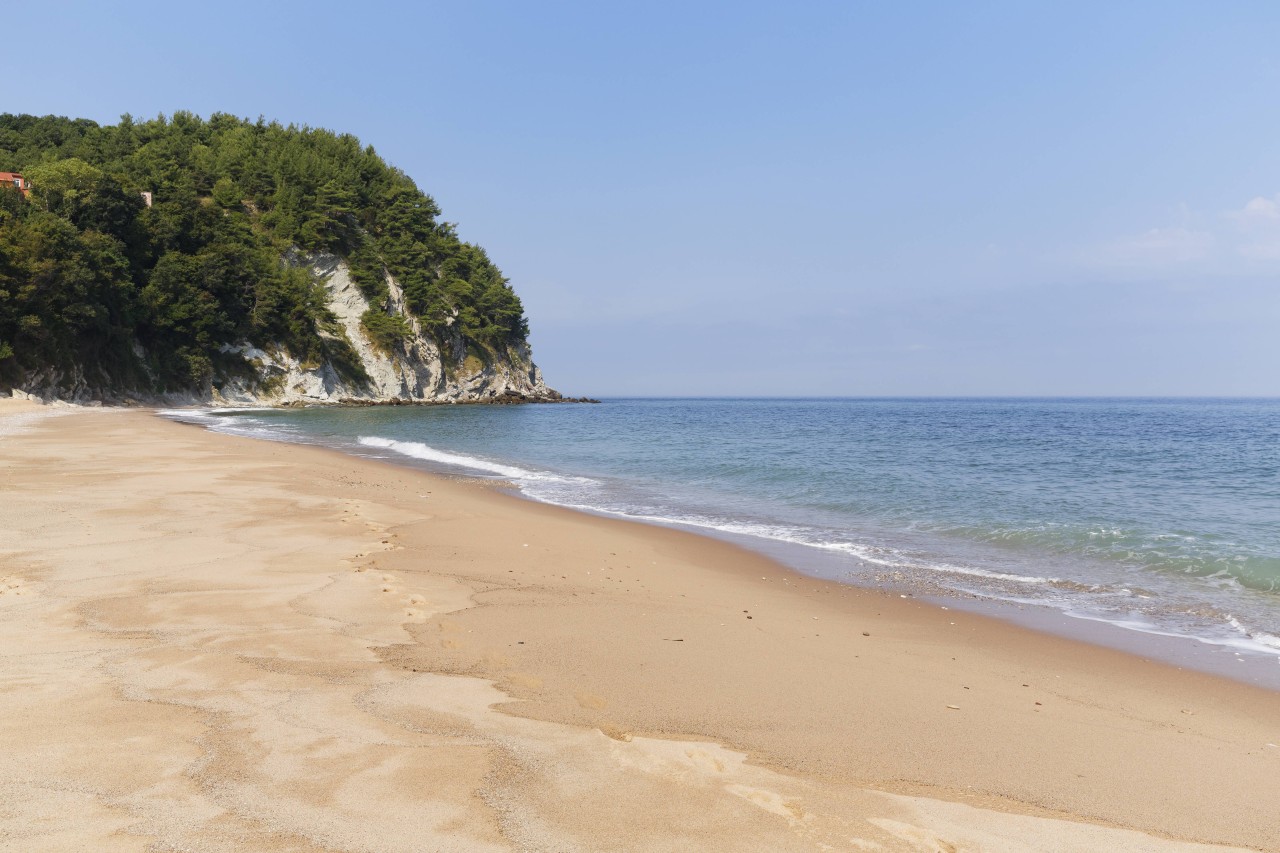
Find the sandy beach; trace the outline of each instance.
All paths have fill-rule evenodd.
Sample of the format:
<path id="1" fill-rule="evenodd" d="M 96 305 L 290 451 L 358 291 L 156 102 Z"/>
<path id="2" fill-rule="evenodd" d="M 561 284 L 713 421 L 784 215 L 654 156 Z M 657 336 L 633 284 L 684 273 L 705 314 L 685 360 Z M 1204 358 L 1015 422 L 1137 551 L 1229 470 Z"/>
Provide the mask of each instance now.
<path id="1" fill-rule="evenodd" d="M 485 486 L 313 448 L 227 437 L 132 410 L 58 408 L 0 400 L 0 851 L 674 851 L 678 850 L 1091 851 L 1280 850 L 1280 694 L 893 595 L 809 579 L 755 554 L 712 539 L 539 505 Z"/>

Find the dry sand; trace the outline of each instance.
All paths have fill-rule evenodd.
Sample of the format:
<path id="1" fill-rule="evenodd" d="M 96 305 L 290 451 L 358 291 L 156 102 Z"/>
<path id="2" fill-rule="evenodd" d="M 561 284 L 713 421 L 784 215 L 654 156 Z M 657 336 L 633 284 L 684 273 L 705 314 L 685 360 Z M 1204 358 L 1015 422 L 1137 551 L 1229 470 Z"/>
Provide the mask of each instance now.
<path id="1" fill-rule="evenodd" d="M 801 577 L 759 556 L 713 540 L 536 505 L 484 487 L 316 449 L 225 437 L 135 411 L 57 409 L 4 400 L 0 417 L 0 851 L 415 851 L 938 850 L 1046 851 L 1280 849 L 1280 695 L 958 612 Z"/>

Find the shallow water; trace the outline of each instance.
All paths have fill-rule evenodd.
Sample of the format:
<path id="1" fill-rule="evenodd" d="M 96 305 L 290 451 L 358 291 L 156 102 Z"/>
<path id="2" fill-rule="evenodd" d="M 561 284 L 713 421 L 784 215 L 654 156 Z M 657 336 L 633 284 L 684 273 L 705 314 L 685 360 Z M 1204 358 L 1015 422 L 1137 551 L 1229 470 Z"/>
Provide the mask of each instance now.
<path id="1" fill-rule="evenodd" d="M 1153 635 L 1181 637 L 1280 663 L 1280 400 L 946 399 L 617 399 L 594 405 L 394 407 L 172 413 L 228 432 L 331 446 L 450 472 L 508 479 L 534 500 L 716 532 L 759 547 L 813 574 L 860 584 L 884 585 L 932 597 L 1008 602 Z"/>

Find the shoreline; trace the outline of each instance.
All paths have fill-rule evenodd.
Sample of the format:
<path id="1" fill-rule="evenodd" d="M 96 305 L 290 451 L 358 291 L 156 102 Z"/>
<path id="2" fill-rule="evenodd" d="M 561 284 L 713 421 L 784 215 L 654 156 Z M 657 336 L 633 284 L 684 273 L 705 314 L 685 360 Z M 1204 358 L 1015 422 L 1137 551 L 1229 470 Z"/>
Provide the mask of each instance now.
<path id="1" fill-rule="evenodd" d="M 803 568 L 809 546 L 763 539 L 680 523 L 636 518 L 596 509 L 552 503 L 525 494 L 516 483 L 500 487 L 502 492 L 514 498 L 599 518 L 675 531 L 727 544 L 761 556 L 802 580 L 835 584 L 885 596 L 911 599 L 944 610 L 962 611 L 1031 631 L 1089 645 L 1241 683 L 1280 694 L 1280 656 L 1257 649 L 1207 641 L 1191 635 L 1164 633 L 1121 626 L 1107 620 L 1074 615 L 1040 603 L 1022 603 L 972 595 L 919 592 L 912 584 L 883 582 L 879 585 L 835 578 Z M 448 476 L 409 461 L 388 458 L 376 460 L 435 476 Z M 460 480 L 474 479 L 477 484 L 490 484 L 486 478 L 458 476 Z"/>
<path id="2" fill-rule="evenodd" d="M 922 578 L 902 579 L 849 568 L 848 560 L 859 563 L 858 558 L 822 552 L 809 545 L 656 517 L 635 516 L 596 507 L 561 502 L 529 494 L 518 480 L 507 480 L 502 474 L 476 475 L 461 470 L 466 464 L 458 462 L 459 473 L 442 470 L 438 464 L 388 448 L 384 453 L 367 452 L 345 442 L 304 441 L 283 432 L 274 438 L 263 434 L 253 438 L 317 447 L 434 475 L 472 479 L 478 484 L 497 485 L 518 498 L 592 516 L 682 532 L 725 542 L 771 559 L 799 576 L 847 585 L 860 589 L 902 595 L 943 608 L 961 610 L 997 619 L 1035 631 L 1090 644 L 1280 692 L 1280 653 L 1254 640 L 1206 639 L 1193 633 L 1172 633 L 1152 624 L 1141 626 L 1063 609 L 1045 603 L 967 593 Z M 192 410 L 200 417 L 183 418 L 184 409 L 163 410 L 163 417 L 230 435 L 240 434 L 230 430 L 225 431 L 208 419 L 209 409 Z M 492 464 L 524 466 L 519 462 Z"/>
<path id="3" fill-rule="evenodd" d="M 1274 850 L 1280 840 L 1271 818 L 1280 762 L 1280 701 L 1266 690 L 1023 629 L 1002 621 L 807 576 L 712 537 L 576 512 L 410 468 L 312 446 L 251 441 L 168 422 L 148 412 L 91 410 L 45 420 L 0 442 L 11 499 L 1 513 L 23 547 L 0 550 L 0 574 L 31 593 L 6 627 L 8 657 L 38 696 L 3 693 L 0 783 L 16 804 L 0 828 L 39 826 L 39 790 L 90 792 L 53 797 L 98 849 L 144 849 L 143 840 L 204 838 L 210 849 L 234 849 L 237 837 L 273 849 L 380 849 L 661 849 L 683 838 L 701 849 L 857 849 L 854 839 L 893 849 L 926 849 L 929 838 L 979 849 L 1038 849 L 1035 839 L 1060 839 L 1057 849 L 1196 850 L 1182 840 Z M 126 781 L 108 778 L 121 732 L 151 739 Z M 402 825 L 404 809 L 417 817 L 412 833 Z"/>

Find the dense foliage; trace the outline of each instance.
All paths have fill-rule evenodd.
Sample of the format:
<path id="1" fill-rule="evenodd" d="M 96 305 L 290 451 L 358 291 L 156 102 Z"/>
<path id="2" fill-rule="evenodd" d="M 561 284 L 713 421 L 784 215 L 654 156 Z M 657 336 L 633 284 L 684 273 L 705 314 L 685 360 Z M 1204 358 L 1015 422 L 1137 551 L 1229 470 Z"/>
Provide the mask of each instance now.
<path id="1" fill-rule="evenodd" d="M 13 187 L 0 187 L 0 382 L 43 367 L 85 367 L 94 382 L 125 387 L 188 388 L 235 367 L 239 357 L 222 354 L 223 344 L 282 345 L 304 361 L 326 360 L 358 377 L 360 365 L 342 335 L 321 334 L 333 327 L 322 289 L 306 267 L 286 259 L 320 251 L 347 257 L 357 283 L 373 305 L 362 324 L 379 347 L 390 350 L 410 332 L 405 319 L 388 311 L 385 271 L 395 276 L 423 329 L 442 340 L 459 334 L 471 351 L 496 352 L 523 341 L 528 332 L 520 300 L 481 248 L 462 242 L 434 204 L 409 178 L 349 135 L 215 114 L 207 120 L 185 112 L 140 123 L 125 115 L 115 127 L 57 117 L 0 115 L 0 171 L 21 172 L 32 185 L 29 198 Z M 141 193 L 152 192 L 153 206 L 146 206 Z"/>

